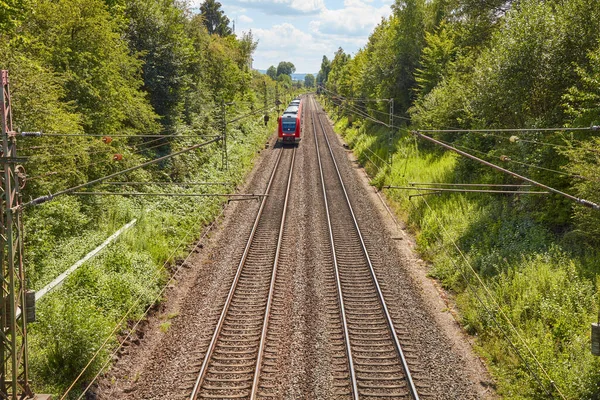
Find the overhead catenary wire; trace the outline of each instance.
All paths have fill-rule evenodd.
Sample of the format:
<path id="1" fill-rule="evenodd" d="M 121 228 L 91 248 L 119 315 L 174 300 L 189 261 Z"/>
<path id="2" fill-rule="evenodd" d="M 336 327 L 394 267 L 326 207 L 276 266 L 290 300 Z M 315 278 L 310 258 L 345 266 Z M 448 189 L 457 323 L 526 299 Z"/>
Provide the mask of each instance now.
<path id="1" fill-rule="evenodd" d="M 151 181 L 145 182 L 122 181 L 120 182 L 103 182 L 104 185 L 179 185 L 183 186 L 190 185 L 216 185 L 229 186 L 233 185 L 233 182 L 155 182 Z"/>
<path id="2" fill-rule="evenodd" d="M 227 121 L 227 124 L 233 123 L 238 121 L 260 113 L 265 111 L 270 110 L 276 106 L 270 105 L 270 106 L 264 107 L 261 108 L 250 112 L 243 115 Z"/>
<path id="3" fill-rule="evenodd" d="M 540 166 L 533 164 L 515 160 L 508 156 L 503 156 L 499 159 L 502 161 L 540 170 L 546 171 L 573 178 L 586 180 L 595 182 L 599 181 L 595 179 L 581 175 L 571 174 L 567 172 L 557 170 Z M 453 146 L 457 148 L 476 153 L 481 155 L 485 157 L 489 157 L 488 153 L 461 145 L 455 144 L 451 144 L 448 142 L 438 139 L 437 140 L 449 146 Z"/>
<path id="4" fill-rule="evenodd" d="M 564 131 L 568 132 L 573 131 L 600 131 L 600 126 L 595 126 L 593 125 L 589 127 L 566 127 L 544 128 L 500 128 L 478 129 L 419 129 L 418 132 L 433 133 L 476 133 L 499 132 L 538 132 L 557 131 L 555 132 Z"/>
<path id="5" fill-rule="evenodd" d="M 441 146 L 456 153 L 490 167 L 496 170 L 527 182 L 564 197 L 576 202 L 581 205 L 595 209 L 600 211 L 600 205 L 588 200 L 577 197 L 564 192 L 541 183 L 503 168 L 499 166 L 479 158 L 440 141 L 423 134 L 418 131 L 413 131 L 413 134 L 421 138 Z"/>
<path id="6" fill-rule="evenodd" d="M 172 192 L 166 193 L 138 192 L 87 192 L 72 192 L 71 195 L 81 195 L 104 196 L 155 196 L 178 197 L 239 197 L 258 198 L 266 196 L 262 194 L 238 194 L 216 193 L 180 193 Z"/>
<path id="7" fill-rule="evenodd" d="M 409 185 L 416 186 L 454 186 L 477 187 L 531 187 L 531 185 L 523 184 L 497 184 L 475 183 L 445 183 L 441 182 L 433 183 L 411 182 L 408 182 Z"/>
<path id="8" fill-rule="evenodd" d="M 136 166 L 128 168 L 88 182 L 48 195 L 39 197 L 17 207 L 22 209 L 30 206 L 37 205 L 50 201 L 59 196 L 77 191 L 83 188 L 99 183 L 124 174 L 171 158 L 211 144 L 221 140 L 221 136 L 199 144 L 194 145 L 179 151 L 148 161 Z"/>
<path id="9" fill-rule="evenodd" d="M 546 195 L 551 193 L 547 191 L 532 191 L 500 190 L 471 189 L 455 188 L 442 188 L 420 187 L 410 187 L 392 186 L 388 185 L 383 188 L 390 189 L 406 190 L 427 191 L 443 192 L 460 193 L 479 193 L 502 194 L 542 194 Z"/>
<path id="10" fill-rule="evenodd" d="M 373 102 L 382 102 L 384 101 L 389 102 L 394 100 L 390 98 L 384 99 L 369 99 L 351 98 L 347 98 L 337 93 L 323 87 L 323 91 L 324 90 L 334 96 L 341 98 L 342 100 L 349 101 Z M 411 121 L 411 118 L 397 115 L 393 114 L 391 118 L 398 119 L 407 121 Z M 389 116 L 391 113 L 370 108 L 366 108 L 366 110 L 377 112 L 383 115 Z M 384 124 L 388 127 L 392 127 L 388 124 Z"/>
<path id="11" fill-rule="evenodd" d="M 390 125 L 373 117 L 354 107 L 348 104 L 344 105 L 349 108 L 352 111 L 362 117 L 371 121 L 389 128 L 391 126 Z M 338 105 L 339 108 L 342 105 Z"/>
<path id="12" fill-rule="evenodd" d="M 148 145 L 164 139 L 163 137 L 137 145 L 131 147 L 137 150 L 127 153 L 128 157 L 146 151 L 171 144 L 168 142 L 162 143 L 151 146 L 146 146 Z M 74 172 L 70 169 L 66 169 L 61 171 L 54 171 L 50 173 L 43 175 L 38 175 L 35 179 L 46 177 L 46 176 L 57 175 L 71 174 Z M 95 167 L 96 166 L 111 163 L 116 161 L 112 158 L 106 159 L 88 164 L 85 164 L 85 168 Z M 199 136 L 197 137 L 190 137 L 190 139 L 201 139 L 214 138 L 218 138 L 221 136 Z M 34 179 L 35 178 L 28 178 L 29 179 Z"/>

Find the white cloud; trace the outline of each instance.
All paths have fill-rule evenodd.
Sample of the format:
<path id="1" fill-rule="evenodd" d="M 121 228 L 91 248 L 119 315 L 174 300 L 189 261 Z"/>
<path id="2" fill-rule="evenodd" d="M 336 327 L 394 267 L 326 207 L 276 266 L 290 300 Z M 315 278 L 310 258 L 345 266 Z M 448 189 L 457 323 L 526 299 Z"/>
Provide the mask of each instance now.
<path id="1" fill-rule="evenodd" d="M 241 15 L 236 19 L 239 21 L 245 23 L 252 23 L 253 21 L 253 19 L 245 15 Z"/>
<path id="2" fill-rule="evenodd" d="M 254 36 L 259 42 L 254 58 L 259 62 L 254 66 L 257 68 L 265 69 L 272 65 L 277 66 L 280 61 L 290 61 L 295 65 L 298 72 L 308 72 L 315 73 L 318 71 L 313 71 L 315 65 L 320 65 L 320 61 L 323 55 L 333 53 L 337 47 L 333 44 L 323 40 L 316 38 L 311 34 L 297 28 L 288 22 L 283 24 L 275 25 L 269 29 L 253 29 Z"/>
<path id="3" fill-rule="evenodd" d="M 344 0 L 344 8 L 333 10 L 323 9 L 316 20 L 311 21 L 310 26 L 311 31 L 317 35 L 324 35 L 360 37 L 364 44 L 367 37 L 376 25 L 380 22 L 382 17 L 387 17 L 391 12 L 390 7 L 386 5 L 378 8 L 371 5 L 361 0 Z"/>
<path id="4" fill-rule="evenodd" d="M 253 8 L 261 11 L 266 14 L 277 15 L 286 15 L 290 16 L 299 15 L 313 15 L 318 13 L 325 9 L 325 5 L 323 0 L 232 0 L 231 3 L 241 7 Z"/>

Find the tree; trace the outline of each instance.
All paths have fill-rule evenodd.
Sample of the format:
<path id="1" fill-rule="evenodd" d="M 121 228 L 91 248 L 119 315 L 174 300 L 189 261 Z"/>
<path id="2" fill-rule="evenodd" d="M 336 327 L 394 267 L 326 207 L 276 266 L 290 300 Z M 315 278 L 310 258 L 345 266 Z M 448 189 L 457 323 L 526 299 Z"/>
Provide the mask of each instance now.
<path id="1" fill-rule="evenodd" d="M 283 74 L 282 74 L 277 77 L 277 81 L 286 89 L 288 89 L 292 88 L 292 80 L 290 76 L 291 75 Z"/>
<path id="2" fill-rule="evenodd" d="M 177 7 L 174 0 L 131 0 L 128 5 L 127 14 L 129 19 L 128 38 L 132 52 L 142 55 L 143 67 L 144 89 L 149 93 L 151 102 L 156 112 L 162 117 L 164 125 L 172 125 L 177 118 L 176 111 L 180 108 L 186 84 L 185 73 L 189 63 L 188 54 L 192 51 L 190 42 L 186 35 L 185 28 L 187 23 L 183 10 Z"/>
<path id="3" fill-rule="evenodd" d="M 220 36 L 228 36 L 232 34 L 232 30 L 229 26 L 230 20 L 221 9 L 222 4 L 214 0 L 206 0 L 200 7 L 201 14 L 204 20 L 204 24 L 210 34 L 216 34 Z"/>
<path id="4" fill-rule="evenodd" d="M 267 69 L 266 74 L 274 80 L 276 80 L 277 76 L 277 69 L 272 65 Z"/>
<path id="5" fill-rule="evenodd" d="M 317 76 L 317 84 L 320 86 L 327 82 L 328 76 L 331 69 L 331 64 L 328 58 L 324 55 L 322 59 L 321 68 Z"/>
<path id="6" fill-rule="evenodd" d="M 291 76 L 296 70 L 294 64 L 290 62 L 283 61 L 281 62 L 280 62 L 277 68 L 277 76 L 279 76 L 283 74 L 291 77 Z"/>
<path id="7" fill-rule="evenodd" d="M 23 0 L 6 0 L 4 1 L 0 1 L 0 27 L 4 33 L 7 30 L 5 29 L 14 27 L 19 19 L 21 19 L 24 13 L 24 8 L 25 8 Z"/>
<path id="8" fill-rule="evenodd" d="M 305 87 L 314 87 L 315 85 L 315 79 L 314 75 L 310 74 L 307 74 L 305 77 L 304 83 Z"/>

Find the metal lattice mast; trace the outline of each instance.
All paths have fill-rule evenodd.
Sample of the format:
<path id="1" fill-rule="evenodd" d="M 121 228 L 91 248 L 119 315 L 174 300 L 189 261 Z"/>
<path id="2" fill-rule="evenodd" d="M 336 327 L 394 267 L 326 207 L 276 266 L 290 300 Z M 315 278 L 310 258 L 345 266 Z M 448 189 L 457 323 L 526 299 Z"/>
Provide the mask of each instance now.
<path id="1" fill-rule="evenodd" d="M 392 160 L 393 155 L 392 148 L 393 144 L 394 126 L 394 98 L 391 98 L 389 102 L 389 133 L 390 131 L 388 138 L 388 164 L 392 164 L 393 158 Z"/>
<path id="2" fill-rule="evenodd" d="M 222 164 L 224 169 L 228 171 L 228 163 L 227 140 L 227 128 L 226 109 L 226 105 L 224 101 L 222 101 L 221 106 L 221 122 L 220 126 L 222 142 Z"/>
<path id="3" fill-rule="evenodd" d="M 21 212 L 19 208 L 21 201 L 20 191 L 21 187 L 20 176 L 22 172 L 21 167 L 17 166 L 16 143 L 16 133 L 12 128 L 12 118 L 8 71 L 1 70 L 2 90 L 0 101 L 0 107 L 2 111 L 2 152 L 0 156 L 2 167 L 1 177 L 0 234 L 0 247 L 2 299 L 0 306 L 0 322 L 2 326 L 0 353 L 2 360 L 0 375 L 0 398 L 13 400 L 26 398 L 34 396 L 29 386 L 26 317 L 25 307 L 26 301 L 26 290 L 25 275 L 23 263 L 23 241 Z"/>

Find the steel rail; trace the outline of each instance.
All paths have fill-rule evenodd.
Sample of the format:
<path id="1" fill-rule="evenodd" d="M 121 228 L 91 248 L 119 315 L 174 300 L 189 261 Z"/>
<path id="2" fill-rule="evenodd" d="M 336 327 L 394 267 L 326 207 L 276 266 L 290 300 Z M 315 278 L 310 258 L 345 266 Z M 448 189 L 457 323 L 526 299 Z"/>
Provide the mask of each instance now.
<path id="1" fill-rule="evenodd" d="M 315 121 L 315 117 L 317 113 L 313 112 L 312 123 L 320 174 L 321 180 L 321 184 L 325 206 L 330 240 L 330 245 L 332 249 L 332 255 L 334 267 L 338 299 L 340 306 L 340 315 L 344 332 L 344 339 L 349 366 L 349 370 L 351 382 L 352 398 L 355 400 L 359 399 L 359 394 L 356 374 L 352 355 L 352 351 L 350 341 L 350 337 L 341 287 L 341 283 L 335 246 L 332 226 L 326 192 L 324 176 L 316 130 Z M 312 97 L 314 106 L 315 101 Z"/>
<path id="2" fill-rule="evenodd" d="M 197 399 L 208 370 L 209 362 L 213 354 L 227 315 L 245 264 L 260 221 L 263 213 L 264 208 L 283 154 L 283 150 L 281 150 L 278 155 L 266 189 L 257 215 L 235 275 L 234 280 L 231 286 L 226 300 L 215 330 L 210 342 L 190 397 L 190 400 L 195 400 Z M 292 157 L 292 164 L 295 158 L 295 148 Z M 293 170 L 293 163 L 290 168 L 290 178 Z M 278 248 L 280 244 L 280 240 L 278 240 Z M 273 279 L 271 285 L 275 284 Z M 285 204 L 284 210 L 287 208 Z"/>
<path id="3" fill-rule="evenodd" d="M 399 356 L 405 373 L 410 393 L 414 400 L 419 400 L 419 396 L 410 372 L 407 361 L 401 346 L 390 314 L 386 303 L 367 249 L 354 212 L 337 163 L 333 153 L 331 144 L 320 116 L 318 118 L 322 130 L 340 183 L 358 235 L 366 260 L 368 264 L 372 279 L 377 291 L 377 295 L 381 303 L 394 345 Z"/>
<path id="4" fill-rule="evenodd" d="M 263 324 L 263 328 L 259 345 L 255 370 L 251 393 L 250 400 L 255 400 L 258 394 L 258 390 L 260 375 L 262 368 L 262 361 L 265 347 L 271 309 L 273 299 L 280 253 L 283 239 L 283 234 L 285 225 L 291 185 L 294 167 L 296 148 L 294 148 L 290 168 L 284 203 L 284 207 L 282 213 L 282 220 L 280 226 L 277 245 L 268 297 Z"/>

